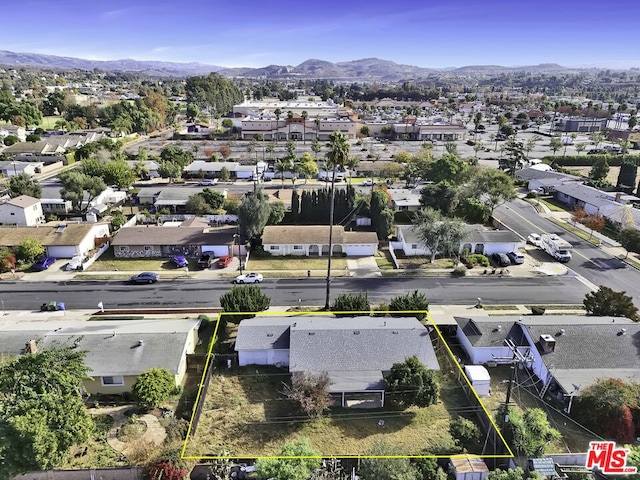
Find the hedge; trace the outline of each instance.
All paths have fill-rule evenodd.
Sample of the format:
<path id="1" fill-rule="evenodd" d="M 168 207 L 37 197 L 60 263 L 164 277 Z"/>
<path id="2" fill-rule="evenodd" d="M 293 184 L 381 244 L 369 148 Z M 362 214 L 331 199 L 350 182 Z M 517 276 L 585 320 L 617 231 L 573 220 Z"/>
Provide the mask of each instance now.
<path id="1" fill-rule="evenodd" d="M 551 164 L 555 163 L 557 165 L 562 167 L 571 166 L 592 166 L 596 160 L 606 159 L 610 167 L 611 166 L 620 166 L 624 160 L 630 160 L 635 161 L 636 165 L 640 165 L 640 155 L 636 154 L 613 155 L 605 154 L 599 154 L 597 155 L 568 155 L 563 157 L 555 156 L 546 156 L 542 159 L 544 163 Z"/>

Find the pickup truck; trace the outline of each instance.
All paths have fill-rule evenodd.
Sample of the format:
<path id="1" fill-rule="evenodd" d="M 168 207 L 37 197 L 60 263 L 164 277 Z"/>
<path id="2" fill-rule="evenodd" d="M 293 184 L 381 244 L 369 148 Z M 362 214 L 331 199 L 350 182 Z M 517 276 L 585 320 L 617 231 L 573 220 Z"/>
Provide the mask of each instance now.
<path id="1" fill-rule="evenodd" d="M 214 258 L 215 258 L 213 254 L 209 252 L 206 252 L 202 253 L 198 260 L 198 267 L 202 269 L 206 269 L 210 268 L 213 263 Z"/>

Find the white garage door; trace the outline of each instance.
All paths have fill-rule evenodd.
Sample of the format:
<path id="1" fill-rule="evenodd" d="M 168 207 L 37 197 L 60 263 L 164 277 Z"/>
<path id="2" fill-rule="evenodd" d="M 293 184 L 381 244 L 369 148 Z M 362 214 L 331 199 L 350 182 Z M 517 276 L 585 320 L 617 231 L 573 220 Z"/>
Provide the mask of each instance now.
<path id="1" fill-rule="evenodd" d="M 202 246 L 201 251 L 204 252 L 213 252 L 216 257 L 219 257 L 225 255 L 229 255 L 229 247 L 226 245 L 204 245 L 206 246 Z"/>
<path id="2" fill-rule="evenodd" d="M 74 246 L 50 246 L 46 248 L 47 255 L 52 257 L 59 258 L 71 258 L 76 255 L 77 248 Z"/>
<path id="3" fill-rule="evenodd" d="M 376 251 L 376 247 L 370 244 L 366 244 L 360 245 L 355 244 L 353 245 L 347 245 L 345 248 L 345 253 L 349 256 L 368 256 L 375 255 Z"/>

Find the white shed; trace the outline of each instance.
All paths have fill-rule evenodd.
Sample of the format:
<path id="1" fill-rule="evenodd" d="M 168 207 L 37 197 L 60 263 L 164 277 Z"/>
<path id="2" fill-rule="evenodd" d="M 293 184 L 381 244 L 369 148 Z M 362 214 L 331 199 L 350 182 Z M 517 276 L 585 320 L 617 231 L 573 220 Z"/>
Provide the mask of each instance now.
<path id="1" fill-rule="evenodd" d="M 487 478 L 489 474 L 489 470 L 483 459 L 479 458 L 466 457 L 454 457 L 450 459 L 452 466 L 452 470 L 456 480 L 483 480 Z"/>
<path id="2" fill-rule="evenodd" d="M 489 373 L 485 367 L 481 365 L 466 365 L 464 368 L 466 375 L 479 397 L 486 397 L 490 395 L 490 377 Z"/>

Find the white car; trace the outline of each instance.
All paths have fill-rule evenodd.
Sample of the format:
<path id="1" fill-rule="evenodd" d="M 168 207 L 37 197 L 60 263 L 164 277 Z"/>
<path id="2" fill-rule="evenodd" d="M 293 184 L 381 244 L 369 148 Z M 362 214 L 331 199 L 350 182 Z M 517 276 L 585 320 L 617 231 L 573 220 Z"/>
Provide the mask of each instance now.
<path id="1" fill-rule="evenodd" d="M 539 248 L 542 243 L 541 237 L 539 234 L 533 233 L 527 237 L 527 242 L 530 243 L 535 246 Z"/>
<path id="2" fill-rule="evenodd" d="M 263 275 L 258 273 L 249 273 L 247 274 L 243 274 L 238 276 L 234 279 L 233 283 L 237 284 L 254 283 L 261 283 L 263 280 Z"/>
<path id="3" fill-rule="evenodd" d="M 376 184 L 371 180 L 366 180 L 361 183 L 362 186 L 372 186 Z"/>
<path id="4" fill-rule="evenodd" d="M 83 257 L 81 256 L 74 256 L 69 262 L 66 266 L 65 269 L 67 271 L 74 271 L 82 269 Z"/>
<path id="5" fill-rule="evenodd" d="M 198 184 L 198 186 L 213 186 L 217 184 L 218 183 L 218 179 L 207 179 L 200 181 Z"/>

